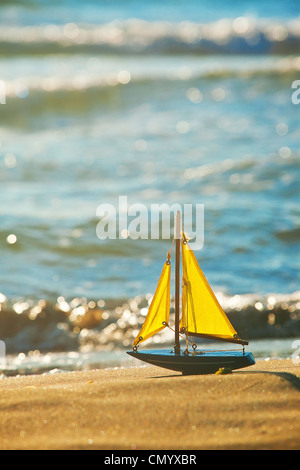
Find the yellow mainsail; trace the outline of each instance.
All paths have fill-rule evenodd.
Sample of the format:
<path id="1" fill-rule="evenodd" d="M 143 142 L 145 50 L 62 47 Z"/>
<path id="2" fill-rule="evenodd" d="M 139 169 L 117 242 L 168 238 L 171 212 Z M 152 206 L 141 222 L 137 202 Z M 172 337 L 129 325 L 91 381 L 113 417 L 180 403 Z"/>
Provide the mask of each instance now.
<path id="1" fill-rule="evenodd" d="M 168 253 L 168 259 L 164 265 L 157 288 L 149 309 L 147 316 L 142 328 L 139 333 L 134 342 L 134 347 L 138 344 L 146 340 L 166 327 L 169 321 L 170 307 L 170 291 L 171 269 L 170 256 Z"/>
<path id="2" fill-rule="evenodd" d="M 180 326 L 181 332 L 191 336 L 196 336 L 242 344 L 249 344 L 238 338 L 237 333 L 230 322 L 219 303 L 201 269 L 193 252 L 185 239 L 181 242 L 182 248 L 183 289 L 182 296 L 182 316 Z"/>

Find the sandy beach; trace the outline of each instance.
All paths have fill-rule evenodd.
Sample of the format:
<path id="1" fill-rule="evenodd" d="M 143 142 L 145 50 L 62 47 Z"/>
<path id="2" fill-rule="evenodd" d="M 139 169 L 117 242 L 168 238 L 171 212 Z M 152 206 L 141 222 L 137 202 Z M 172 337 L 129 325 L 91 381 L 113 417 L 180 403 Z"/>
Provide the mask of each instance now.
<path id="1" fill-rule="evenodd" d="M 67 449 L 150 450 L 235 449 L 284 449 L 295 450 L 300 448 L 300 368 L 290 360 L 260 361 L 253 367 L 226 375 L 184 376 L 162 369 L 148 366 L 123 369 L 112 369 L 7 378 L 0 381 L 0 449 Z"/>

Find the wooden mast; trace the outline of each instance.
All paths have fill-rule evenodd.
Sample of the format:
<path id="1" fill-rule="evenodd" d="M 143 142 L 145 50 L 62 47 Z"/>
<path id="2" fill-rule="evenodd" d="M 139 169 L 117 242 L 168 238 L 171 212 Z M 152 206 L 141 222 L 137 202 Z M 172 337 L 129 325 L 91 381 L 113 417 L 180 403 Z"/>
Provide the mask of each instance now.
<path id="1" fill-rule="evenodd" d="M 181 215 L 180 211 L 177 211 L 175 222 L 175 232 L 176 250 L 175 273 L 175 343 L 174 347 L 175 351 L 175 354 L 180 354 L 180 338 L 179 334 L 180 326 L 180 250 L 181 246 L 180 242 L 181 236 Z"/>

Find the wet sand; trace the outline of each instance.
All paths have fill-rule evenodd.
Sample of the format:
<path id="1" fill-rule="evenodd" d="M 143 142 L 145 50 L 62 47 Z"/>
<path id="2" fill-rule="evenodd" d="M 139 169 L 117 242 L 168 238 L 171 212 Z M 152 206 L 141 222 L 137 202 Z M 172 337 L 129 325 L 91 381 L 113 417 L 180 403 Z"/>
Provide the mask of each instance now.
<path id="1" fill-rule="evenodd" d="M 0 380 L 0 449 L 58 449 L 157 450 L 228 449 L 300 449 L 300 365 L 296 365 L 290 360 L 260 361 L 253 367 L 226 375 L 194 376 L 182 376 L 163 369 L 148 366 L 123 369 L 99 370 L 8 378 Z"/>

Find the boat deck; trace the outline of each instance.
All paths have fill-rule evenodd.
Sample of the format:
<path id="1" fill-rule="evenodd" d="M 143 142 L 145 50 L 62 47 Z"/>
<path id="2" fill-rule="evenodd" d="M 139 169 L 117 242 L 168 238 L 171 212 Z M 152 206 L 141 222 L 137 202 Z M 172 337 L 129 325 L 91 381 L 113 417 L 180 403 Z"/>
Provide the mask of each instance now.
<path id="1" fill-rule="evenodd" d="M 228 350 L 224 351 L 208 350 L 202 350 L 190 352 L 188 354 L 181 350 L 179 354 L 175 354 L 173 350 L 167 349 L 165 350 L 148 350 L 127 352 L 128 354 L 135 358 L 154 365 L 176 371 L 180 371 L 184 374 L 208 374 L 217 372 L 221 368 L 227 368 L 233 370 L 248 367 L 256 363 L 251 352 L 245 352 L 242 350 Z"/>

